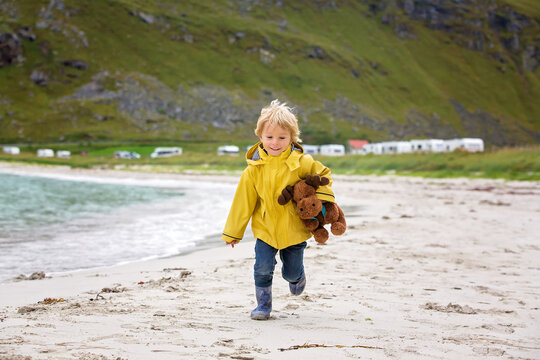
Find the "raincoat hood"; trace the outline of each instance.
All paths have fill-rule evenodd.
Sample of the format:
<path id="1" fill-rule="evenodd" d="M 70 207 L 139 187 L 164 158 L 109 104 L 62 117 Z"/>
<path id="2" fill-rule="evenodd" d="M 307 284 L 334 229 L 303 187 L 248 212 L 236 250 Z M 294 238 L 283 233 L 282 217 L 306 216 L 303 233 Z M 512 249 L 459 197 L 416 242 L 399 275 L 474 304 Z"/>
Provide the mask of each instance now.
<path id="1" fill-rule="evenodd" d="M 288 148 L 279 155 L 275 156 L 269 155 L 263 147 L 260 141 L 251 147 L 246 153 L 246 162 L 250 165 L 255 165 L 255 166 L 264 164 L 267 161 L 272 158 L 276 159 L 285 160 L 285 162 L 291 171 L 294 170 L 300 166 L 299 155 L 305 153 L 301 145 L 293 142 Z M 297 151 L 297 154 L 293 153 Z"/>

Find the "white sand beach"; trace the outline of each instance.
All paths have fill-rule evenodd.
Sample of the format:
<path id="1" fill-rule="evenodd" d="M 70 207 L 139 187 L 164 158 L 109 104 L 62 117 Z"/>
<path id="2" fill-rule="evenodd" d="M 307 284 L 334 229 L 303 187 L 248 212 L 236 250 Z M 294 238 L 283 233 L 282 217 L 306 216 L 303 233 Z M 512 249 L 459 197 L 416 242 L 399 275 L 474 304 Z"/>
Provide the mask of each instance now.
<path id="1" fill-rule="evenodd" d="M 334 176 L 334 187 L 337 201 L 345 210 L 349 230 L 342 236 L 333 236 L 322 246 L 310 241 L 305 253 L 307 290 L 298 297 L 290 295 L 286 281 L 281 278 L 279 261 L 274 279 L 272 318 L 267 321 L 254 321 L 248 316 L 255 305 L 253 275 L 253 241 L 242 242 L 233 249 L 218 242 L 215 248 L 169 258 L 49 276 L 39 280 L 10 281 L 0 284 L 0 359 L 350 359 L 540 359 L 540 183 L 457 179 L 428 179 L 386 176 Z M 90 176 L 126 178 L 126 172 L 101 170 L 72 170 L 68 168 L 33 166 L 1 163 L 0 172 L 65 177 Z M 236 176 L 129 173 L 130 178 L 195 178 L 200 181 L 237 182 Z"/>

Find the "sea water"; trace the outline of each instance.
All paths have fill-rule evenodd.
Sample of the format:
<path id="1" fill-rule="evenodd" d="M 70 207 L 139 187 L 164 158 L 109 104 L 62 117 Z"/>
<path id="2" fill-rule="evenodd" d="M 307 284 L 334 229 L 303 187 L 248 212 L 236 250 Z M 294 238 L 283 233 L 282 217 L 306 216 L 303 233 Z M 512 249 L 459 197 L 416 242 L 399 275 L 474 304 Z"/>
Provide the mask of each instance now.
<path id="1" fill-rule="evenodd" d="M 222 245 L 220 238 L 236 185 L 205 182 L 161 180 L 157 178 L 149 181 L 130 181 L 126 179 L 64 179 L 6 174 L 0 173 L 0 280 L 6 280 L 18 275 L 41 271 L 48 273 L 70 271 L 112 265 L 139 260 L 170 256 L 192 251 L 202 246 Z"/>

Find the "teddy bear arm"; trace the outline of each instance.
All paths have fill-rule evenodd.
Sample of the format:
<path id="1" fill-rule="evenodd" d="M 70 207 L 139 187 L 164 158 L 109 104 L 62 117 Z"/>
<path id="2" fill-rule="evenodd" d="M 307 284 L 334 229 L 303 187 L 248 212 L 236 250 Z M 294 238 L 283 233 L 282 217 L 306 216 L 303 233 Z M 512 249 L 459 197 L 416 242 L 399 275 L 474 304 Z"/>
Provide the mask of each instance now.
<path id="1" fill-rule="evenodd" d="M 342 235 L 346 230 L 346 222 L 344 214 L 342 210 L 339 206 L 336 205 L 338 210 L 339 216 L 336 222 L 332 223 L 331 228 L 331 232 L 335 235 Z"/>
<path id="2" fill-rule="evenodd" d="M 325 206 L 326 211 L 324 219 L 325 219 L 325 223 L 333 223 L 337 221 L 338 221 L 339 216 L 339 212 L 337 204 L 328 202 L 323 205 L 324 206 Z"/>

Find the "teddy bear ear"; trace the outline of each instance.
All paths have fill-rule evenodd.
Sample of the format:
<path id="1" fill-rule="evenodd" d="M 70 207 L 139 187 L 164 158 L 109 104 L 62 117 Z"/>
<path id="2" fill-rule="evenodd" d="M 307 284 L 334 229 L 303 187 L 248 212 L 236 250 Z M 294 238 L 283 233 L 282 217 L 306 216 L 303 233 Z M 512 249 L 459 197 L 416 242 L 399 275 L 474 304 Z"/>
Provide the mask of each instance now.
<path id="1" fill-rule="evenodd" d="M 284 205 L 292 199 L 293 197 L 294 188 L 290 185 L 287 186 L 287 187 L 283 189 L 281 195 L 278 196 L 278 202 L 280 205 Z"/>
<path id="2" fill-rule="evenodd" d="M 322 176 L 324 177 L 321 177 L 320 185 L 324 186 L 329 184 L 330 182 L 329 178 Z"/>

